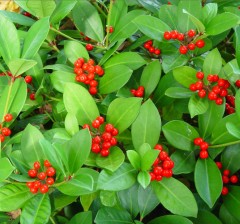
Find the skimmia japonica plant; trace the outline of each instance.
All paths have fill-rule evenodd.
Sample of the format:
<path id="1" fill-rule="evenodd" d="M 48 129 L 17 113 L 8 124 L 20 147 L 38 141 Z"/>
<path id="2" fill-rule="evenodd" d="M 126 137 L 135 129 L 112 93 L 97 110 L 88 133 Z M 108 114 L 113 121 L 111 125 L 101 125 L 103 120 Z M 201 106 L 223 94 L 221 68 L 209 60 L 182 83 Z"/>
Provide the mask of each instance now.
<path id="1" fill-rule="evenodd" d="M 0 10 L 0 190 L 0 223 L 49 224 L 118 224 L 122 223 L 149 224 L 192 224 L 240 224 L 240 188 L 239 184 L 240 150 L 240 1 L 234 0 L 79 0 L 14 0 L 21 8 L 20 13 Z"/>

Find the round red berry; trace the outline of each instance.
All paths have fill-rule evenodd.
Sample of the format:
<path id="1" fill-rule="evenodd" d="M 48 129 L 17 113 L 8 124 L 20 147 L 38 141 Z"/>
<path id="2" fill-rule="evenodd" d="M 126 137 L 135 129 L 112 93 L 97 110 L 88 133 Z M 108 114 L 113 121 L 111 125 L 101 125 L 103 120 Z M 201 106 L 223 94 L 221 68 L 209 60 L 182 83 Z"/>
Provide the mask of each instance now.
<path id="1" fill-rule="evenodd" d="M 179 41 L 183 41 L 184 39 L 184 34 L 183 33 L 179 33 L 177 36 L 177 38 Z"/>
<path id="2" fill-rule="evenodd" d="M 155 49 L 154 47 L 151 47 L 148 49 L 150 53 L 154 53 Z"/>
<path id="3" fill-rule="evenodd" d="M 221 194 L 223 195 L 227 195 L 228 193 L 228 188 L 225 186 L 223 186 Z"/>
<path id="4" fill-rule="evenodd" d="M 223 101 L 223 99 L 221 98 L 217 98 L 215 101 L 216 104 L 218 105 L 222 105 Z"/>
<path id="5" fill-rule="evenodd" d="M 204 77 L 204 73 L 199 71 L 199 72 L 196 73 L 196 77 L 199 79 L 203 79 Z"/>
<path id="6" fill-rule="evenodd" d="M 203 48 L 205 46 L 205 42 L 202 40 L 198 40 L 195 45 L 199 48 Z"/>
<path id="7" fill-rule="evenodd" d="M 11 130 L 9 128 L 5 127 L 4 128 L 3 127 L 1 131 L 4 136 L 10 136 L 11 134 Z"/>
<path id="8" fill-rule="evenodd" d="M 54 180 L 52 177 L 48 177 L 46 180 L 46 184 L 51 185 L 53 185 L 55 181 Z"/>
<path id="9" fill-rule="evenodd" d="M 56 172 L 54 168 L 52 167 L 48 167 L 46 171 L 46 175 L 49 177 L 50 177 L 54 176 Z"/>
<path id="10" fill-rule="evenodd" d="M 33 183 L 35 182 L 26 182 L 26 184 L 28 188 L 32 188 L 33 187 Z"/>
<path id="11" fill-rule="evenodd" d="M 113 146 L 117 145 L 117 139 L 113 137 L 112 137 L 110 141 L 111 145 Z"/>
<path id="12" fill-rule="evenodd" d="M 0 142 L 4 142 L 5 138 L 1 133 L 0 136 Z"/>
<path id="13" fill-rule="evenodd" d="M 94 143 L 93 145 L 92 143 L 91 150 L 91 151 L 95 153 L 99 153 L 101 150 L 100 145 L 98 143 Z"/>
<path id="14" fill-rule="evenodd" d="M 27 76 L 24 78 L 26 83 L 30 84 L 32 81 L 32 76 Z"/>
<path id="15" fill-rule="evenodd" d="M 41 188 L 39 188 L 41 193 L 43 194 L 47 193 L 49 189 L 47 185 L 45 184 L 44 184 L 39 187 Z"/>
<path id="16" fill-rule="evenodd" d="M 199 143 L 201 144 L 199 145 L 201 150 L 204 151 L 206 151 L 207 150 L 209 145 L 208 144 L 207 142 L 201 142 L 203 143 Z"/>
<path id="17" fill-rule="evenodd" d="M 44 180 L 46 177 L 46 173 L 44 172 L 40 172 L 41 173 L 38 173 L 37 177 L 39 178 L 37 179 Z"/>
<path id="18" fill-rule="evenodd" d="M 157 166 L 153 168 L 153 171 L 155 175 L 162 175 L 163 169 L 161 166 Z"/>
<path id="19" fill-rule="evenodd" d="M 163 35 L 164 37 L 164 39 L 169 40 L 173 37 L 172 36 L 170 32 L 167 31 L 163 33 L 165 34 Z"/>
<path id="20" fill-rule="evenodd" d="M 156 179 L 156 175 L 152 172 L 148 173 L 150 174 L 151 180 L 152 181 Z"/>
<path id="21" fill-rule="evenodd" d="M 98 94 L 96 93 L 98 92 L 96 87 L 91 86 L 89 89 L 89 93 L 92 95 Z"/>
<path id="22" fill-rule="evenodd" d="M 230 175 L 230 170 L 226 169 L 223 171 L 223 175 L 228 176 Z"/>
<path id="23" fill-rule="evenodd" d="M 47 160 L 44 161 L 44 166 L 47 167 L 51 167 L 51 163 Z"/>
<path id="24" fill-rule="evenodd" d="M 102 149 L 109 149 L 111 147 L 111 143 L 109 142 L 103 142 L 102 145 Z"/>
<path id="25" fill-rule="evenodd" d="M 114 29 L 111 25 L 109 28 L 109 33 L 113 33 L 114 31 Z"/>
<path id="26" fill-rule="evenodd" d="M 168 157 L 168 153 L 164 151 L 161 151 L 159 154 L 159 158 L 162 162 L 163 161 Z"/>
<path id="27" fill-rule="evenodd" d="M 156 150 L 162 151 L 163 149 L 162 145 L 158 144 L 156 145 L 155 145 L 154 149 L 158 149 Z"/>
<path id="28" fill-rule="evenodd" d="M 37 170 L 33 169 L 30 169 L 28 172 L 29 177 L 34 178 L 37 176 Z"/>
<path id="29" fill-rule="evenodd" d="M 240 88 L 240 79 L 238 80 L 236 80 L 235 85 L 236 87 Z"/>
<path id="30" fill-rule="evenodd" d="M 230 177 L 230 182 L 234 184 L 236 184 L 238 181 L 238 177 L 235 175 L 234 175 Z"/>
<path id="31" fill-rule="evenodd" d="M 32 187 L 31 186 L 30 191 L 31 193 L 36 194 L 38 192 L 38 188 Z"/>
<path id="32" fill-rule="evenodd" d="M 214 92 L 212 91 L 208 93 L 208 99 L 211 100 L 216 100 L 217 98 L 217 94 Z"/>
<path id="33" fill-rule="evenodd" d="M 186 54 L 188 52 L 188 48 L 187 47 L 182 45 L 183 46 L 180 46 L 179 50 L 180 54 Z"/>
<path id="34" fill-rule="evenodd" d="M 161 181 L 163 177 L 160 175 L 156 175 L 155 181 L 156 180 L 157 181 Z"/>
<path id="35" fill-rule="evenodd" d="M 229 183 L 229 177 L 224 175 L 222 177 L 222 182 L 225 184 Z"/>
<path id="36" fill-rule="evenodd" d="M 178 31 L 174 30 L 172 30 L 171 33 L 172 39 L 177 39 L 178 35 Z"/>
<path id="37" fill-rule="evenodd" d="M 222 169 L 222 163 L 220 162 L 216 162 L 217 167 L 220 169 Z"/>
<path id="38" fill-rule="evenodd" d="M 188 36 L 192 38 L 193 37 L 194 37 L 196 33 L 195 30 L 192 29 L 188 31 Z"/>
<path id="39" fill-rule="evenodd" d="M 119 135 L 118 134 L 118 129 L 116 128 L 114 128 L 111 133 L 112 135 L 113 136 Z"/>
<path id="40" fill-rule="evenodd" d="M 39 161 L 34 162 L 34 163 L 33 167 L 34 165 L 34 169 L 39 170 L 41 166 Z"/>
<path id="41" fill-rule="evenodd" d="M 102 155 L 100 156 L 107 157 L 109 154 L 109 150 L 107 149 L 102 149 L 100 153 Z"/>
<path id="42" fill-rule="evenodd" d="M 195 44 L 193 43 L 189 43 L 187 47 L 189 50 L 194 50 L 195 48 Z"/>
<path id="43" fill-rule="evenodd" d="M 86 47 L 87 51 L 92 51 L 93 49 L 93 45 L 91 44 L 87 44 Z"/>
<path id="44" fill-rule="evenodd" d="M 197 89 L 195 83 L 194 83 L 190 85 L 189 89 L 192 91 L 196 91 Z"/>
<path id="45" fill-rule="evenodd" d="M 161 52 L 160 49 L 156 48 L 154 52 L 155 55 L 160 55 Z"/>
<path id="46" fill-rule="evenodd" d="M 206 151 L 200 151 L 199 155 L 201 159 L 205 159 L 208 158 L 208 152 Z"/>
<path id="47" fill-rule="evenodd" d="M 35 93 L 31 93 L 29 96 L 30 100 L 35 100 Z"/>
<path id="48" fill-rule="evenodd" d="M 13 115 L 11 114 L 6 114 L 4 117 L 4 121 L 7 122 L 11 122 L 13 118 Z"/>
<path id="49" fill-rule="evenodd" d="M 109 132 L 104 132 L 102 135 L 102 139 L 107 142 L 109 142 L 111 140 L 112 136 Z"/>
<path id="50" fill-rule="evenodd" d="M 199 89 L 198 95 L 200 98 L 204 98 L 206 95 L 206 90 L 202 89 L 200 91 Z"/>
<path id="51" fill-rule="evenodd" d="M 203 141 L 203 139 L 199 137 L 194 139 L 194 144 L 196 145 L 200 145 Z"/>
<path id="52" fill-rule="evenodd" d="M 95 119 L 92 123 L 93 128 L 99 128 L 101 124 L 100 125 L 100 121 L 96 119 L 96 121 Z"/>

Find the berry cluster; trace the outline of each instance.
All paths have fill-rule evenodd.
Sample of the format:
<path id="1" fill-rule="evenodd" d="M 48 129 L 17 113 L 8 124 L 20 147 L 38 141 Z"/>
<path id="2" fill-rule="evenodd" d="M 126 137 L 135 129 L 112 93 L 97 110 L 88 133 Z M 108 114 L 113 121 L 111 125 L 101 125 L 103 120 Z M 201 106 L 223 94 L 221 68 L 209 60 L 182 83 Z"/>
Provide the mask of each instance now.
<path id="1" fill-rule="evenodd" d="M 0 125 L 0 142 L 4 142 L 5 138 L 6 137 L 11 135 L 11 130 L 7 127 L 3 127 L 1 123 Z M 4 117 L 4 122 L 11 122 L 13 118 L 13 115 L 11 114 L 6 114 Z"/>
<path id="2" fill-rule="evenodd" d="M 238 177 L 235 175 L 231 175 L 230 177 L 230 170 L 226 169 L 222 171 L 222 181 L 224 185 L 229 184 L 229 183 L 236 184 L 238 181 Z M 222 191 L 222 195 L 227 195 L 228 193 L 228 188 L 227 186 L 223 186 Z M 220 162 L 216 162 L 216 164 L 221 171 L 222 168 L 222 163 Z"/>
<path id="3" fill-rule="evenodd" d="M 149 40 L 144 43 L 144 48 L 148 50 L 149 52 L 149 53 L 157 55 L 157 56 L 160 55 L 161 52 L 160 49 L 157 48 L 153 46 L 153 41 L 151 40 Z"/>
<path id="4" fill-rule="evenodd" d="M 196 34 L 195 30 L 192 29 L 185 33 L 180 33 L 176 30 L 168 31 L 164 32 L 164 34 L 163 36 L 165 40 L 171 40 L 171 39 L 180 41 L 181 45 L 179 49 L 180 54 L 185 54 L 189 51 L 188 50 L 192 51 L 195 50 L 196 46 L 198 48 L 202 48 L 206 45 L 205 44 L 204 40 L 200 39 L 196 41 L 195 40 L 196 38 L 200 36 L 200 34 Z"/>
<path id="5" fill-rule="evenodd" d="M 235 113 L 235 96 L 231 95 L 227 95 L 226 98 L 226 103 L 225 108 L 226 114 L 230 114 Z"/>
<path id="6" fill-rule="evenodd" d="M 199 156 L 201 159 L 205 159 L 208 158 L 209 154 L 208 156 L 208 147 L 209 147 L 208 143 L 203 140 L 202 138 L 198 137 L 199 138 L 195 138 L 194 141 L 194 145 L 198 146 L 200 147 L 200 151 Z"/>
<path id="7" fill-rule="evenodd" d="M 85 60 L 83 58 L 79 58 L 75 61 L 74 66 L 74 72 L 76 75 L 75 79 L 77 82 L 81 82 L 85 84 L 90 86 L 89 89 L 90 94 L 94 95 L 97 94 L 98 91 L 97 90 L 98 82 L 95 75 L 102 76 L 104 75 L 104 71 L 102 67 L 98 65 L 95 65 L 95 63 L 93 59 L 89 59 L 86 63 Z"/>
<path id="8" fill-rule="evenodd" d="M 214 102 L 218 105 L 221 105 L 223 102 L 223 98 L 227 96 L 228 92 L 228 90 L 226 90 L 230 87 L 230 83 L 226 80 L 221 78 L 220 79 L 218 75 L 214 75 L 210 74 L 207 76 L 208 83 L 206 84 L 203 83 L 204 73 L 199 71 L 199 72 L 196 73 L 196 78 L 197 76 L 198 80 L 197 82 L 190 85 L 189 88 L 192 91 L 198 91 L 198 95 L 200 98 L 204 98 L 207 94 L 209 100 L 216 101 Z"/>
<path id="9" fill-rule="evenodd" d="M 103 127 L 100 126 L 103 124 L 104 124 L 104 119 L 102 116 L 98 116 L 92 123 L 92 125 L 93 129 L 91 129 L 90 125 L 87 124 L 83 125 L 83 128 L 87 128 L 91 131 L 92 139 L 92 143 L 91 150 L 92 152 L 97 154 L 99 153 L 102 155 L 100 156 L 106 157 L 109 155 L 110 151 L 109 151 L 111 147 L 117 145 L 117 140 L 115 136 L 119 135 L 118 134 L 118 129 L 115 128 L 112 124 L 108 123 Z"/>
<path id="10" fill-rule="evenodd" d="M 149 173 L 151 177 L 151 181 L 157 180 L 155 181 L 161 181 L 163 177 L 169 178 L 172 177 L 173 171 L 172 173 L 173 166 L 174 168 L 174 163 L 168 155 L 169 154 L 165 151 L 163 149 L 162 145 L 158 144 L 154 147 L 154 149 L 159 150 L 159 155 L 154 162 L 152 166 L 152 170 Z"/>
<path id="11" fill-rule="evenodd" d="M 31 182 L 27 182 L 26 184 L 27 186 L 33 194 L 37 193 L 39 189 L 42 194 L 43 194 L 47 193 L 49 189 L 49 186 L 54 184 L 55 181 L 53 177 L 55 176 L 56 172 L 56 170 L 52 167 L 51 163 L 47 160 L 45 160 L 44 163 L 44 167 L 45 171 L 41 172 L 39 172 L 39 171 L 41 167 L 40 162 L 36 161 L 35 163 L 34 161 L 33 169 L 30 169 L 28 172 L 29 177 L 33 178 L 37 178 L 39 179 Z"/>
<path id="12" fill-rule="evenodd" d="M 144 89 L 145 91 L 144 86 L 139 86 L 138 89 L 132 89 L 130 90 L 132 94 L 136 97 L 143 97 L 144 95 Z"/>

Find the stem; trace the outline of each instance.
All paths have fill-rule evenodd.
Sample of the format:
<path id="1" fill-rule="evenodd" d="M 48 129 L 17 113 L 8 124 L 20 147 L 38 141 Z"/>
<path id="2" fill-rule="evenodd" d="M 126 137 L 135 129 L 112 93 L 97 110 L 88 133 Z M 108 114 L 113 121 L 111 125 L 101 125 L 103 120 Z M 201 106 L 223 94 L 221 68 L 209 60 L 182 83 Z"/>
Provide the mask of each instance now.
<path id="1" fill-rule="evenodd" d="M 56 224 L 56 223 L 53 218 L 53 217 L 50 216 L 49 218 L 52 223 L 55 224 Z"/>
<path id="2" fill-rule="evenodd" d="M 107 20 L 107 27 L 106 42 L 106 48 L 108 48 L 109 42 L 109 28 L 111 15 L 112 9 L 113 4 L 114 0 L 110 0 L 110 4 L 109 9 Z"/>
<path id="3" fill-rule="evenodd" d="M 224 147 L 236 144 L 240 143 L 240 140 L 237 140 L 237 141 L 226 143 L 221 144 L 217 145 L 213 145 L 211 146 L 210 144 L 209 148 L 215 148 Z"/>
<path id="4" fill-rule="evenodd" d="M 93 2 L 93 5 L 96 6 L 96 7 L 101 14 L 106 18 L 107 18 L 107 16 L 103 10 L 102 10 L 100 6 L 99 8 L 99 5 L 95 2 Z"/>

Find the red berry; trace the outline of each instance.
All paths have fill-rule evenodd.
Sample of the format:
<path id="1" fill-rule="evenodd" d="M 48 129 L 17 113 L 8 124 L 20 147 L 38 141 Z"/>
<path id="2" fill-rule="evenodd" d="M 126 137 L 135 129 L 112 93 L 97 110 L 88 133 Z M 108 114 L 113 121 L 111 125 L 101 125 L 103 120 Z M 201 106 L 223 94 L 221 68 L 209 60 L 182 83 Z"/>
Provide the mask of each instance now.
<path id="1" fill-rule="evenodd" d="M 92 127 L 97 128 L 99 128 L 101 124 L 100 125 L 100 121 L 96 119 L 96 121 L 95 119 L 92 123 Z"/>
<path id="2" fill-rule="evenodd" d="M 0 142 L 4 142 L 5 138 L 1 133 L 0 136 Z"/>
<path id="3" fill-rule="evenodd" d="M 92 96 L 93 95 L 97 94 L 97 88 L 95 87 L 91 87 L 89 88 L 89 92 Z"/>
<path id="4" fill-rule="evenodd" d="M 209 145 L 208 144 L 207 142 L 204 142 L 200 143 L 199 147 L 200 145 L 200 150 L 205 151 L 207 150 Z"/>
<path id="5" fill-rule="evenodd" d="M 228 176 L 230 175 L 230 170 L 227 169 L 223 171 L 223 175 Z"/>
<path id="6" fill-rule="evenodd" d="M 211 74 L 207 76 L 207 80 L 210 82 L 213 82 L 214 80 L 214 75 L 211 75 Z"/>
<path id="7" fill-rule="evenodd" d="M 12 114 L 6 114 L 4 117 L 4 121 L 7 122 L 8 122 L 12 121 L 13 117 Z"/>
<path id="8" fill-rule="evenodd" d="M 163 176 L 168 178 L 172 177 L 172 173 L 173 175 L 172 170 L 163 170 Z"/>
<path id="9" fill-rule="evenodd" d="M 31 14 L 28 12 L 24 12 L 23 15 L 27 17 L 31 17 Z"/>
<path id="10" fill-rule="evenodd" d="M 203 141 L 203 139 L 199 137 L 194 139 L 194 144 L 196 145 L 200 145 Z"/>
<path id="11" fill-rule="evenodd" d="M 37 189 L 41 186 L 41 182 L 38 180 L 33 182 L 33 187 Z"/>
<path id="12" fill-rule="evenodd" d="M 45 172 L 41 172 L 37 175 L 38 179 L 43 180 L 46 178 L 46 173 Z"/>
<path id="13" fill-rule="evenodd" d="M 240 88 L 240 79 L 238 80 L 236 80 L 235 85 L 236 87 Z"/>
<path id="14" fill-rule="evenodd" d="M 87 44 L 86 47 L 87 51 L 92 51 L 93 49 L 93 45 L 91 44 Z"/>
<path id="15" fill-rule="evenodd" d="M 9 128 L 5 127 L 4 128 L 3 127 L 1 131 L 4 136 L 10 136 L 11 134 L 11 130 Z"/>
<path id="16" fill-rule="evenodd" d="M 177 38 L 179 41 L 183 41 L 184 39 L 184 34 L 183 33 L 179 33 L 177 36 Z"/>
<path id="17" fill-rule="evenodd" d="M 145 44 L 143 45 L 145 49 L 148 49 L 152 46 L 150 44 L 146 42 L 147 43 L 143 43 Z"/>
<path id="18" fill-rule="evenodd" d="M 89 84 L 91 87 L 94 87 L 98 86 L 98 82 L 95 80 L 91 80 Z"/>
<path id="19" fill-rule="evenodd" d="M 112 135 L 113 136 L 119 135 L 118 134 L 118 129 L 116 128 L 114 128 L 111 133 Z"/>
<path id="20" fill-rule="evenodd" d="M 216 162 L 217 167 L 220 169 L 222 169 L 222 163 L 220 162 Z"/>
<path id="21" fill-rule="evenodd" d="M 228 92 L 227 89 L 221 89 L 219 94 L 222 98 L 223 97 L 227 96 Z"/>
<path id="22" fill-rule="evenodd" d="M 236 184 L 238 181 L 238 177 L 235 175 L 234 175 L 230 177 L 230 182 L 234 184 Z"/>
<path id="23" fill-rule="evenodd" d="M 32 76 L 27 76 L 24 78 L 26 83 L 30 84 L 32 81 Z"/>
<path id="24" fill-rule="evenodd" d="M 211 100 L 216 100 L 217 98 L 217 94 L 212 91 L 208 93 L 208 99 Z"/>
<path id="25" fill-rule="evenodd" d="M 195 44 L 193 43 L 189 43 L 187 47 L 189 50 L 194 50 L 195 48 Z"/>
<path id="26" fill-rule="evenodd" d="M 203 48 L 205 46 L 205 42 L 202 40 L 198 40 L 195 45 L 199 48 Z"/>
<path id="27" fill-rule="evenodd" d="M 98 144 L 102 141 L 101 140 L 100 136 L 97 136 L 93 138 L 93 142 L 97 144 Z"/>
<path id="28" fill-rule="evenodd" d="M 29 96 L 30 100 L 35 100 L 35 93 L 31 93 Z"/>
<path id="29" fill-rule="evenodd" d="M 111 145 L 113 146 L 117 145 L 117 139 L 113 137 L 112 137 L 110 141 Z"/>
<path id="30" fill-rule="evenodd" d="M 155 181 L 156 180 L 157 181 L 161 181 L 163 177 L 160 175 L 156 175 Z"/>
<path id="31" fill-rule="evenodd" d="M 178 32 L 176 30 L 172 30 L 171 33 L 172 39 L 177 39 L 178 35 Z"/>
<path id="32" fill-rule="evenodd" d="M 229 177 L 224 175 L 222 177 L 222 182 L 225 184 L 229 183 Z"/>
<path id="33" fill-rule="evenodd" d="M 164 39 L 169 40 L 173 37 L 172 36 L 170 32 L 167 31 L 163 33 L 165 34 L 163 35 L 164 37 Z"/>
<path id="34" fill-rule="evenodd" d="M 109 154 L 109 150 L 107 149 L 103 149 L 104 150 L 101 150 L 100 154 L 102 155 L 100 156 L 107 157 Z"/>
<path id="35" fill-rule="evenodd" d="M 44 166 L 47 167 L 51 167 L 51 163 L 47 160 L 44 161 Z"/>
<path id="36" fill-rule="evenodd" d="M 94 143 L 93 145 L 92 143 L 91 150 L 91 151 L 95 153 L 99 153 L 101 150 L 100 145 L 96 143 Z"/>
<path id="37" fill-rule="evenodd" d="M 159 158 L 162 162 L 163 161 L 168 157 L 168 153 L 164 151 L 161 151 L 159 154 Z"/>
<path id="38" fill-rule="evenodd" d="M 228 193 L 228 188 L 225 186 L 223 186 L 221 194 L 223 195 L 227 195 Z"/>
<path id="39" fill-rule="evenodd" d="M 198 95 L 200 98 L 204 98 L 206 95 L 206 90 L 202 89 L 200 91 L 199 89 Z"/>
<path id="40" fill-rule="evenodd" d="M 30 192 L 34 194 L 36 194 L 38 192 L 38 188 L 32 187 L 31 189 L 30 187 Z"/>
<path id="41" fill-rule="evenodd" d="M 157 166 L 153 168 L 153 171 L 155 175 L 162 175 L 163 169 L 162 167 L 158 166 Z"/>
<path id="42" fill-rule="evenodd" d="M 53 185 L 55 181 L 54 180 L 52 177 L 50 177 L 46 179 L 46 183 L 49 185 Z"/>
<path id="43" fill-rule="evenodd" d="M 150 53 L 154 53 L 155 49 L 154 47 L 150 47 L 149 50 Z"/>
<path id="44" fill-rule="evenodd" d="M 217 98 L 215 101 L 216 104 L 218 105 L 222 105 L 223 101 L 223 99 L 221 98 Z"/>
<path id="45" fill-rule="evenodd" d="M 195 83 L 194 83 L 190 85 L 189 89 L 192 91 L 196 91 L 197 89 Z"/>
<path id="46" fill-rule="evenodd" d="M 109 33 L 113 33 L 114 31 L 114 29 L 111 25 L 109 28 Z"/>
<path id="47" fill-rule="evenodd" d="M 103 142 L 102 145 L 102 149 L 109 149 L 111 147 L 111 143 L 109 142 Z"/>
<path id="48" fill-rule="evenodd" d="M 179 50 L 180 54 L 186 54 L 188 52 L 188 48 L 187 47 L 182 45 L 183 46 L 180 46 Z"/>
<path id="49" fill-rule="evenodd" d="M 222 79 L 219 79 L 218 82 L 218 86 L 220 87 L 224 87 L 225 83 L 226 85 L 226 80 Z"/>
<path id="50" fill-rule="evenodd" d="M 114 127 L 112 124 L 108 123 L 107 125 L 106 123 L 105 130 L 105 131 L 111 133 L 113 131 Z"/>
<path id="51" fill-rule="evenodd" d="M 33 183 L 35 182 L 26 182 L 26 184 L 28 188 L 32 188 L 33 187 Z"/>
<path id="52" fill-rule="evenodd" d="M 50 177 L 54 176 L 56 172 L 54 168 L 52 167 L 48 167 L 46 171 L 47 176 Z"/>
<path id="53" fill-rule="evenodd" d="M 219 76 L 217 75 L 213 75 L 213 79 L 212 77 L 213 81 L 213 82 L 217 82 L 219 80 Z"/>
<path id="54" fill-rule="evenodd" d="M 158 144 L 156 145 L 155 145 L 154 149 L 158 149 L 156 150 L 162 151 L 163 149 L 162 145 Z"/>
<path id="55" fill-rule="evenodd" d="M 37 161 L 33 163 L 35 164 L 33 165 L 34 167 L 34 169 L 39 170 L 41 166 L 40 164 L 41 163 Z"/>
<path id="56" fill-rule="evenodd" d="M 105 142 L 109 142 L 111 140 L 112 136 L 109 132 L 105 132 L 102 134 L 102 138 Z"/>
<path id="57" fill-rule="evenodd" d="M 153 164 L 153 166 L 158 166 L 158 165 L 160 161 L 160 159 L 158 158 L 156 158 Z"/>
<path id="58" fill-rule="evenodd" d="M 157 47 L 154 52 L 155 55 L 160 55 L 161 52 L 159 48 L 158 50 Z"/>
<path id="59" fill-rule="evenodd" d="M 204 77 L 204 73 L 199 71 L 199 72 L 196 73 L 196 77 L 199 79 L 203 79 Z"/>
<path id="60" fill-rule="evenodd" d="M 174 166 L 174 162 L 171 160 L 167 161 L 169 160 L 166 160 L 164 161 L 162 167 L 163 165 L 163 169 L 172 169 Z"/>
<path id="61" fill-rule="evenodd" d="M 151 180 L 152 181 L 156 179 L 156 175 L 152 172 L 148 173 L 150 174 Z"/>
<path id="62" fill-rule="evenodd" d="M 43 194 L 47 193 L 49 189 L 47 185 L 46 184 L 42 184 L 44 185 L 40 186 L 40 192 Z"/>
<path id="63" fill-rule="evenodd" d="M 28 172 L 29 177 L 34 178 L 37 176 L 37 170 L 33 169 L 30 169 Z"/>
<path id="64" fill-rule="evenodd" d="M 196 33 L 195 30 L 192 29 L 188 31 L 188 36 L 190 37 L 194 37 Z"/>
<path id="65" fill-rule="evenodd" d="M 100 116 L 99 116 L 95 119 L 97 120 L 101 123 L 99 124 L 103 124 L 105 120 L 104 121 L 104 117 Z"/>
<path id="66" fill-rule="evenodd" d="M 201 81 L 197 81 L 195 84 L 196 89 L 199 90 L 203 89 L 203 82 Z"/>
<path id="67" fill-rule="evenodd" d="M 208 158 L 208 152 L 206 151 L 200 151 L 199 155 L 201 159 L 205 159 Z"/>

